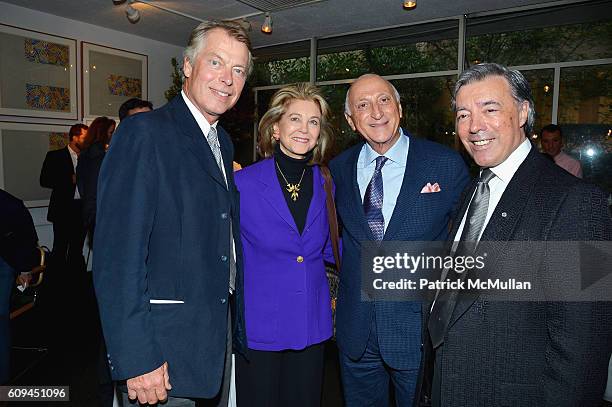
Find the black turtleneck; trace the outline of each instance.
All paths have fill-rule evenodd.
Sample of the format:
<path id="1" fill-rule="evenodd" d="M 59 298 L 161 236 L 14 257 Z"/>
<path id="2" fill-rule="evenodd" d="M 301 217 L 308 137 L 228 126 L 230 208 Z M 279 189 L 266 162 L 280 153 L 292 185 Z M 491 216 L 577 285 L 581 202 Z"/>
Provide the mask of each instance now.
<path id="1" fill-rule="evenodd" d="M 313 176 L 312 167 L 307 165 L 312 157 L 312 152 L 302 159 L 298 159 L 292 158 L 284 154 L 281 150 L 279 144 L 277 144 L 274 153 L 274 157 L 277 176 L 286 201 L 300 234 L 302 234 L 305 225 L 307 214 L 313 194 Z M 291 195 L 287 190 L 285 181 L 282 175 L 284 175 L 289 183 L 293 184 L 297 184 L 302 176 L 302 173 L 304 173 L 300 186 L 299 195 L 296 201 L 292 200 Z M 280 166 L 282 173 L 278 170 Z"/>

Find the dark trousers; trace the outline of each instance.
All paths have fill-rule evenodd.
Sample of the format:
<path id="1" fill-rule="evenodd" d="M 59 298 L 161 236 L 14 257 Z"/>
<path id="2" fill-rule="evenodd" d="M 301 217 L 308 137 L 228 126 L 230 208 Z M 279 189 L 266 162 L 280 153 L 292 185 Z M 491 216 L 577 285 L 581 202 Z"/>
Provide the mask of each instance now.
<path id="1" fill-rule="evenodd" d="M 389 407 L 389 379 L 393 382 L 395 393 L 396 406 L 400 407 L 413 405 L 415 390 L 418 374 L 418 369 L 401 370 L 392 368 L 384 362 L 380 352 L 375 317 L 371 324 L 369 339 L 364 353 L 360 359 L 354 361 L 340 351 L 340 366 L 346 406 L 351 407 L 366 406 Z"/>
<path id="2" fill-rule="evenodd" d="M 67 266 L 70 271 L 80 271 L 84 269 L 83 248 L 86 232 L 82 218 L 82 207 L 81 200 L 72 200 L 70 206 L 69 214 L 62 218 L 53 221 L 53 231 L 54 235 L 53 246 L 53 258 L 56 263 L 61 266 Z"/>
<path id="3" fill-rule="evenodd" d="M 313 407 L 320 406 L 322 390 L 324 363 L 324 343 L 319 343 L 298 351 L 291 350 L 279 351 L 263 351 L 249 350 L 248 361 L 241 355 L 236 355 L 236 376 L 237 406 L 242 407 L 287 407 Z"/>

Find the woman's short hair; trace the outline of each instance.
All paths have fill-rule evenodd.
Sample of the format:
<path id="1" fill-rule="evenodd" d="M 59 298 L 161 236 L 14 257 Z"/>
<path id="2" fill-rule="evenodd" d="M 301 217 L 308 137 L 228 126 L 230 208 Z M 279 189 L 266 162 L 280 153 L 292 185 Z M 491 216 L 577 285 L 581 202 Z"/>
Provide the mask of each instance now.
<path id="1" fill-rule="evenodd" d="M 88 132 L 88 136 L 90 143 L 97 142 L 104 144 L 108 144 L 110 140 L 108 133 L 108 129 L 116 125 L 115 120 L 109 118 L 104 116 L 100 116 L 102 117 L 98 117 L 90 124 Z"/>
<path id="2" fill-rule="evenodd" d="M 282 116 L 285 114 L 290 103 L 295 100 L 313 101 L 319 108 L 321 112 L 320 131 L 318 142 L 313 151 L 312 159 L 309 164 L 324 164 L 326 163 L 333 144 L 333 135 L 331 127 L 329 123 L 330 117 L 330 109 L 319 88 L 309 83 L 298 83 L 283 87 L 274 94 L 271 100 L 269 108 L 260 121 L 258 129 L 259 138 L 258 143 L 259 153 L 264 157 L 268 157 L 272 156 L 277 142 L 273 136 L 274 132 L 274 125 L 280 121 Z"/>

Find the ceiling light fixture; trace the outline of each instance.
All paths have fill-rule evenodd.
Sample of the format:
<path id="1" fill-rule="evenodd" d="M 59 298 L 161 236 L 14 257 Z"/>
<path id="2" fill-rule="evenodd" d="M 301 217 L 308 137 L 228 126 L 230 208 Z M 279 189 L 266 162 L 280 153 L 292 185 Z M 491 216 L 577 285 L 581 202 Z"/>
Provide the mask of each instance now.
<path id="1" fill-rule="evenodd" d="M 140 14 L 138 10 L 133 7 L 132 5 L 134 2 L 134 0 L 128 0 L 128 4 L 126 6 L 126 16 L 130 23 L 134 24 L 138 22 L 140 18 Z"/>
<path id="2" fill-rule="evenodd" d="M 263 25 L 261 27 L 261 31 L 266 34 L 271 34 L 273 30 L 272 25 L 272 19 L 269 13 L 266 13 Z"/>
<path id="3" fill-rule="evenodd" d="M 404 0 L 403 3 L 403 8 L 407 10 L 412 10 L 416 8 L 417 6 L 417 1 L 415 0 L 414 1 Z"/>
<path id="4" fill-rule="evenodd" d="M 127 1 L 126 10 L 126 14 L 130 22 L 135 23 L 139 21 L 140 17 L 140 11 L 134 8 L 131 4 L 137 3 L 141 3 L 154 8 L 173 14 L 196 21 L 203 22 L 208 21 L 198 17 L 156 4 L 149 0 L 113 0 L 113 4 L 120 5 Z M 258 16 L 264 14 L 262 11 L 259 11 L 227 19 L 231 21 L 236 20 L 240 20 L 245 27 L 250 29 L 247 18 Z"/>

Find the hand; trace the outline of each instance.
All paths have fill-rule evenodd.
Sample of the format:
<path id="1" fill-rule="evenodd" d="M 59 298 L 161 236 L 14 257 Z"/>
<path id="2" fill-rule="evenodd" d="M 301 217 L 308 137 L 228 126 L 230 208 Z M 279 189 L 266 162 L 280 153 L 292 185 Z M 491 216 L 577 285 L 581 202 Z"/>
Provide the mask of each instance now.
<path id="1" fill-rule="evenodd" d="M 160 367 L 148 373 L 127 380 L 128 396 L 132 400 L 137 398 L 139 403 L 153 405 L 168 398 L 167 391 L 173 388 L 169 382 L 168 367 L 167 361 Z"/>
<path id="2" fill-rule="evenodd" d="M 32 277 L 31 273 L 27 272 L 23 273 L 20 273 L 17 278 L 17 285 L 21 285 L 25 288 L 27 288 L 31 281 Z"/>
<path id="3" fill-rule="evenodd" d="M 233 172 L 238 171 L 243 168 L 242 167 L 241 164 L 240 164 L 237 162 L 233 161 Z"/>

